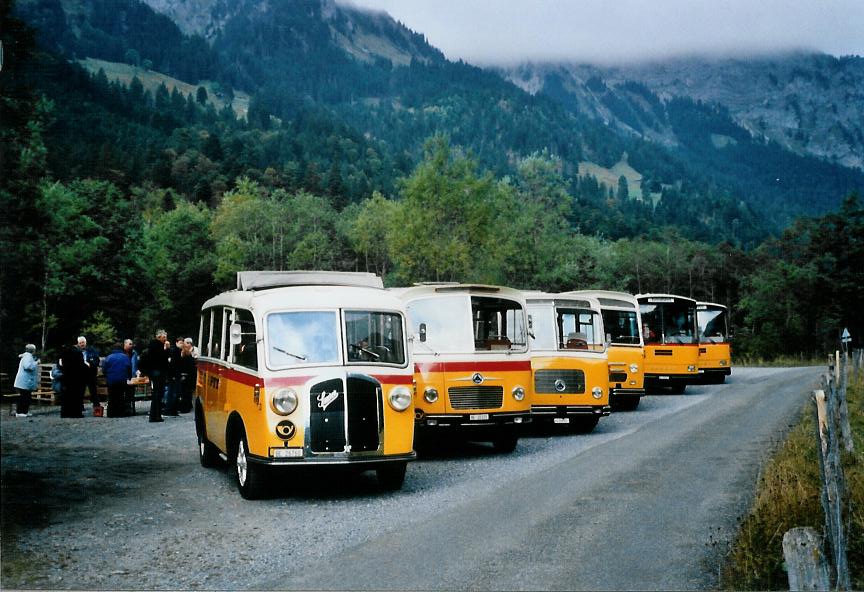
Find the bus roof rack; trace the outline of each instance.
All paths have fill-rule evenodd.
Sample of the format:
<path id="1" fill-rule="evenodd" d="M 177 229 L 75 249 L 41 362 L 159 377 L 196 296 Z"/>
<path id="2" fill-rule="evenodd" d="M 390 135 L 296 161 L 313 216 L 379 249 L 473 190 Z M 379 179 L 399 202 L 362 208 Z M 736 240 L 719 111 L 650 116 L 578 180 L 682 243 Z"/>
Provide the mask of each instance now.
<path id="1" fill-rule="evenodd" d="M 363 287 L 383 289 L 383 282 L 381 278 L 373 273 L 359 272 L 311 271 L 243 271 L 237 273 L 237 290 L 244 291 L 249 291 L 296 286 L 340 286 Z"/>

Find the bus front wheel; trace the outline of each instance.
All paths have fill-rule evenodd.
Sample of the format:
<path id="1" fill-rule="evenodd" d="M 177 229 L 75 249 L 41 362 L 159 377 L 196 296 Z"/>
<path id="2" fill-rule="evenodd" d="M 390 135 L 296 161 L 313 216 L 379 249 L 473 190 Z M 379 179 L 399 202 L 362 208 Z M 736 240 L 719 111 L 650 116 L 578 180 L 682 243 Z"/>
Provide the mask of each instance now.
<path id="1" fill-rule="evenodd" d="M 513 433 L 505 433 L 497 436 L 492 440 L 493 448 L 500 453 L 511 453 L 516 449 L 518 442 L 518 436 Z"/>
<path id="2" fill-rule="evenodd" d="M 390 491 L 396 491 L 401 489 L 403 485 L 406 472 L 407 462 L 397 462 L 395 463 L 388 463 L 381 466 L 376 469 L 376 476 L 380 486 L 385 490 Z"/>
<path id="3" fill-rule="evenodd" d="M 245 433 L 242 433 L 238 442 L 233 464 L 234 474 L 239 492 L 243 498 L 249 500 L 258 499 L 262 496 L 265 486 L 265 469 L 254 462 L 250 462 L 248 451 L 248 444 Z"/>

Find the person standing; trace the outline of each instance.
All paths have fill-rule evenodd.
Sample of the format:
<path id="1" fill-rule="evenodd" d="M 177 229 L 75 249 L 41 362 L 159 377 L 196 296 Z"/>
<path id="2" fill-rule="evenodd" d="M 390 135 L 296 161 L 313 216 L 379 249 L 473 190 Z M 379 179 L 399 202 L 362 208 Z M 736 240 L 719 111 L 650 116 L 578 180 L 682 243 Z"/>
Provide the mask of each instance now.
<path id="1" fill-rule="evenodd" d="M 165 330 L 160 329 L 156 332 L 155 337 L 149 344 L 145 352 L 145 360 L 140 360 L 142 373 L 149 377 L 152 389 L 149 422 L 162 422 L 162 399 L 165 393 L 166 382 L 166 375 L 168 368 L 168 336 Z"/>
<path id="2" fill-rule="evenodd" d="M 77 340 L 77 346 L 83 358 L 85 366 L 87 371 L 85 375 L 85 386 L 90 394 L 90 399 L 94 409 L 94 415 L 98 415 L 96 409 L 101 406 L 97 388 L 97 377 L 100 359 L 98 353 L 92 346 L 88 346 L 85 336 L 79 336 Z"/>
<path id="3" fill-rule="evenodd" d="M 181 391 L 178 409 L 180 413 L 189 413 L 192 409 L 192 405 L 193 395 L 197 380 L 197 362 L 195 352 L 194 344 L 191 338 L 186 338 L 184 341 L 180 364 L 181 380 Z"/>
<path id="4" fill-rule="evenodd" d="M 132 376 L 132 366 L 130 358 L 125 352 L 121 344 L 116 342 L 111 353 L 103 362 L 103 372 L 106 378 L 108 389 L 108 417 L 122 417 L 127 415 L 126 394 L 129 380 Z"/>
<path id="5" fill-rule="evenodd" d="M 18 400 L 15 417 L 26 417 L 30 416 L 29 409 L 31 402 L 32 393 L 38 386 L 40 365 L 38 357 L 35 356 L 36 348 L 35 344 L 26 344 L 24 353 L 19 355 L 20 359 L 18 368 L 13 387 L 18 394 Z"/>
<path id="6" fill-rule="evenodd" d="M 89 370 L 85 364 L 81 350 L 76 345 L 70 345 L 62 351 L 58 362 L 62 372 L 63 391 L 61 397 L 61 418 L 82 418 L 83 396 Z"/>
<path id="7" fill-rule="evenodd" d="M 132 377 L 137 379 L 141 374 L 139 367 L 139 353 L 135 348 L 135 344 L 133 340 L 128 338 L 124 340 L 123 348 L 124 352 L 130 359 Z M 129 414 L 134 415 L 135 411 L 134 402 L 138 385 L 132 384 L 127 384 L 127 388 L 125 394 L 125 408 Z"/>
<path id="8" fill-rule="evenodd" d="M 138 374 L 139 356 L 138 352 L 135 348 L 134 340 L 128 338 L 124 340 L 123 347 L 123 351 L 130 359 L 132 375 L 137 376 Z"/>
<path id="9" fill-rule="evenodd" d="M 182 391 L 182 355 L 184 347 L 184 341 L 182 337 L 178 337 L 168 351 L 168 371 L 166 392 L 164 416 L 173 417 L 179 416 L 178 405 Z"/>

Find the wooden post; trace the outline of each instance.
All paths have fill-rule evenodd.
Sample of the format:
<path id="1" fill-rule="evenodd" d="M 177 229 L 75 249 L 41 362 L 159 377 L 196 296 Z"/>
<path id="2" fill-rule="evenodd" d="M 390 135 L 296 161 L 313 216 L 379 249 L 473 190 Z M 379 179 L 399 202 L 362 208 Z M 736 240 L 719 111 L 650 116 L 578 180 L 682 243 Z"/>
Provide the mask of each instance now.
<path id="1" fill-rule="evenodd" d="M 844 449 L 849 453 L 854 452 L 854 445 L 851 430 L 847 398 L 848 374 L 848 355 L 845 351 L 841 359 L 838 351 L 838 378 L 835 391 L 837 399 L 836 409 L 838 414 L 838 423 L 843 443 Z"/>
<path id="2" fill-rule="evenodd" d="M 821 547 L 821 538 L 815 529 L 808 527 L 797 527 L 786 532 L 783 537 L 782 545 L 788 576 L 790 591 L 812 591 L 827 590 L 831 587 L 828 569 Z"/>
<path id="3" fill-rule="evenodd" d="M 830 375 L 823 375 L 824 390 L 816 390 L 813 394 L 816 410 L 816 428 L 819 445 L 819 460 L 822 485 L 821 500 L 825 517 L 825 532 L 831 548 L 832 573 L 838 590 L 849 590 L 850 582 L 843 519 L 843 477 L 836 432 L 834 398 L 831 392 L 834 387 Z"/>

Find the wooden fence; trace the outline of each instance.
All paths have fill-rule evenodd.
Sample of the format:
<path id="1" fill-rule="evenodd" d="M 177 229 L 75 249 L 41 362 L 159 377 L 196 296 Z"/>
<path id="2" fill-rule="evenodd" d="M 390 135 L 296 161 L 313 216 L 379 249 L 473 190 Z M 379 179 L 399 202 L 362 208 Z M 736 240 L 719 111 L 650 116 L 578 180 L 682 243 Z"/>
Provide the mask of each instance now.
<path id="1" fill-rule="evenodd" d="M 813 392 L 812 398 L 816 423 L 817 448 L 822 482 L 821 501 L 825 519 L 824 537 L 829 553 L 823 554 L 823 538 L 814 528 L 794 528 L 784 534 L 783 548 L 788 574 L 790 590 L 849 590 L 851 586 L 846 547 L 847 543 L 845 521 L 849 515 L 848 507 L 849 499 L 841 463 L 841 448 L 851 454 L 854 450 L 846 393 L 849 381 L 851 360 L 851 374 L 858 379 L 864 369 L 864 350 L 853 350 L 852 354 L 836 351 L 829 363 L 829 370 L 822 378 L 822 388 Z"/>

